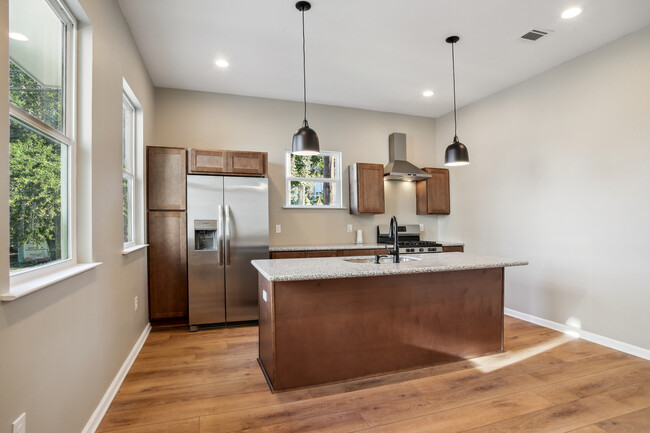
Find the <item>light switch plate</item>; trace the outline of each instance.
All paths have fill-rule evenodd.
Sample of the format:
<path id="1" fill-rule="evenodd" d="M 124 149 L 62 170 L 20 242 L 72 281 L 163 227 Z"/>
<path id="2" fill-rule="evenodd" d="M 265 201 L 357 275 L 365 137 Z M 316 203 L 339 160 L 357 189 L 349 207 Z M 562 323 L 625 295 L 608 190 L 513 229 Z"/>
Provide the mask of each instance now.
<path id="1" fill-rule="evenodd" d="M 420 232 L 423 232 L 424 230 L 424 224 L 419 224 L 419 228 Z"/>
<path id="2" fill-rule="evenodd" d="M 277 234 L 281 233 L 281 225 L 279 224 L 275 226 L 275 233 Z"/>
<path id="3" fill-rule="evenodd" d="M 347 232 L 350 233 L 353 231 L 353 226 L 352 224 L 348 224 L 347 227 Z"/>

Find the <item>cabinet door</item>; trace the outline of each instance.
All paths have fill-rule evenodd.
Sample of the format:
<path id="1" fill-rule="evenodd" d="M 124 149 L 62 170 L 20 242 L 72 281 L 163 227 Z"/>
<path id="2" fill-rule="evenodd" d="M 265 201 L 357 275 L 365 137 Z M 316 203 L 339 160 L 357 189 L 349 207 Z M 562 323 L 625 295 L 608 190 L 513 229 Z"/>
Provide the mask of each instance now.
<path id="1" fill-rule="evenodd" d="M 186 210 L 186 150 L 181 148 L 153 147 L 147 147 L 147 201 L 149 210 Z"/>
<path id="2" fill-rule="evenodd" d="M 148 213 L 148 241 L 149 247 L 148 256 L 149 278 L 149 310 L 151 319 L 158 319 L 186 317 L 188 309 L 186 243 L 186 212 L 166 212 L 156 211 Z"/>
<path id="3" fill-rule="evenodd" d="M 376 254 L 376 250 L 370 249 L 345 249 L 347 250 L 342 250 L 342 255 L 347 257 L 350 256 L 367 256 L 374 255 Z"/>
<path id="4" fill-rule="evenodd" d="M 228 171 L 227 166 L 227 152 L 219 150 L 207 150 L 189 149 L 189 156 L 190 160 L 189 169 L 189 173 L 224 173 Z"/>
<path id="5" fill-rule="evenodd" d="M 309 258 L 328 257 L 334 257 L 338 256 L 338 252 L 335 250 L 313 250 L 311 251 L 305 251 L 305 257 Z"/>
<path id="6" fill-rule="evenodd" d="M 443 252 L 464 252 L 464 247 L 462 246 L 443 246 Z"/>
<path id="7" fill-rule="evenodd" d="M 274 259 L 279 259 L 300 258 L 306 258 L 305 251 L 288 251 L 286 252 L 271 252 L 271 258 Z"/>
<path id="8" fill-rule="evenodd" d="M 266 174 L 266 152 L 249 152 L 227 151 L 228 168 L 228 172 L 234 174 L 258 175 L 262 176 Z"/>
<path id="9" fill-rule="evenodd" d="M 350 214 L 357 214 L 368 213 L 375 214 L 381 214 L 385 212 L 384 195 L 384 167 L 380 164 L 356 163 L 350 166 Z"/>
<path id="10" fill-rule="evenodd" d="M 427 173 L 431 174 L 431 178 L 426 180 L 417 182 L 416 187 L 416 214 L 420 215 L 435 214 L 450 214 L 449 172 L 447 169 L 433 168 L 423 168 Z"/>

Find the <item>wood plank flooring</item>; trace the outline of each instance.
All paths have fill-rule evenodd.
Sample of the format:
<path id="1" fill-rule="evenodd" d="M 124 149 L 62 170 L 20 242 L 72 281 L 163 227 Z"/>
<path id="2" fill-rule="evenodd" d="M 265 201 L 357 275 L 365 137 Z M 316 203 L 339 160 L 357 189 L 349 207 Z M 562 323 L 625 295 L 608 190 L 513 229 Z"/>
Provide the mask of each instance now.
<path id="1" fill-rule="evenodd" d="M 257 361 L 257 327 L 206 330 L 190 333 L 186 327 L 153 329 L 97 431 L 128 433 L 197 433 L 249 431 L 268 432 L 546 432 L 600 433 L 607 432 L 650 432 L 650 362 L 639 358 L 506 316 L 504 353 L 432 367 L 354 381 L 274 394 L 269 391 Z"/>

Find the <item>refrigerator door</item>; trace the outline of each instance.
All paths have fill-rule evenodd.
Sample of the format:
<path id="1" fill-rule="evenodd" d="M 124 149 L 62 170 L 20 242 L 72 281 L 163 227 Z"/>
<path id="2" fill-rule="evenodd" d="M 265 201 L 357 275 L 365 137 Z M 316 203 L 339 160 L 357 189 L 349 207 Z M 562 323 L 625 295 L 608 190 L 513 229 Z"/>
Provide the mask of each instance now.
<path id="1" fill-rule="evenodd" d="M 224 257 L 226 265 L 226 300 L 227 322 L 258 320 L 259 316 L 258 305 L 258 280 L 257 273 L 250 260 L 269 258 L 268 199 L 268 178 L 224 177 L 225 246 Z"/>
<path id="2" fill-rule="evenodd" d="M 187 247 L 189 314 L 189 325 L 196 325 L 226 322 L 225 301 L 224 270 L 224 243 L 223 177 L 217 176 L 209 176 L 187 175 L 187 229 L 188 243 Z"/>

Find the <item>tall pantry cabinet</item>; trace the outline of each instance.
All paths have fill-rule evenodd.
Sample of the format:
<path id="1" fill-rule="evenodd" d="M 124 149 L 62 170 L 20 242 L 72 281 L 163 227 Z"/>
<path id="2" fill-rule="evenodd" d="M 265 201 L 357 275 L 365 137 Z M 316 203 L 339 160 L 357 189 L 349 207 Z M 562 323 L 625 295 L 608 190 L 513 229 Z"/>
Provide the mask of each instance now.
<path id="1" fill-rule="evenodd" d="M 188 316 L 186 234 L 186 191 L 187 153 L 185 148 L 159 147 L 147 147 L 147 215 L 149 252 L 148 256 L 149 276 L 149 311 L 151 320 L 170 319 L 182 319 Z"/>

